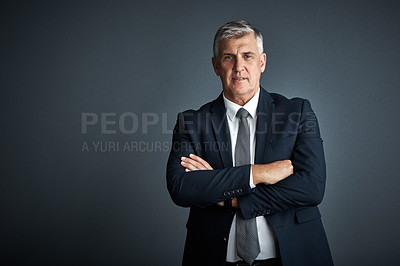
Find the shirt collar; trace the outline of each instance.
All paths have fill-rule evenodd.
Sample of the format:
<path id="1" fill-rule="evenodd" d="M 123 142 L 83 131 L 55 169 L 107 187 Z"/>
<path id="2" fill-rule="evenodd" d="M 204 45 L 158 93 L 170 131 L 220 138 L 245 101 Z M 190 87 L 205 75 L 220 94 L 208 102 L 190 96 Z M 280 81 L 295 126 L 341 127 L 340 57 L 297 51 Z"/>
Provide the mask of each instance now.
<path id="1" fill-rule="evenodd" d="M 223 98 L 227 114 L 230 120 L 233 121 L 236 119 L 236 115 L 237 111 L 241 108 L 243 108 L 248 111 L 250 115 L 253 119 L 255 118 L 258 104 L 259 98 L 260 89 L 258 89 L 257 93 L 251 98 L 249 102 L 248 102 L 243 106 L 241 106 L 229 100 L 223 94 Z"/>

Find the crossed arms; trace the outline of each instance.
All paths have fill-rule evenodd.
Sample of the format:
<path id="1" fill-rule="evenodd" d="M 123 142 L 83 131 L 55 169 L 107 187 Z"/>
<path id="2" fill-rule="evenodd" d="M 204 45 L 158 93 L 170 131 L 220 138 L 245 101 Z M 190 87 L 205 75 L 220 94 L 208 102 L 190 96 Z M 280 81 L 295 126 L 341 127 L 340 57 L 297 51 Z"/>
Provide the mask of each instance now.
<path id="1" fill-rule="evenodd" d="M 268 185 L 272 185 L 280 181 L 293 174 L 293 168 L 292 164 L 290 160 L 284 160 L 266 164 L 251 165 L 251 169 L 253 174 L 253 181 L 254 185 L 263 184 Z M 186 172 L 201 170 L 214 170 L 208 162 L 204 160 L 200 157 L 190 153 L 189 157 L 181 157 L 181 164 L 185 169 Z M 240 208 L 237 197 L 232 197 L 232 206 L 236 208 Z M 218 202 L 218 206 L 224 206 L 224 202 Z"/>
<path id="2" fill-rule="evenodd" d="M 298 123 L 299 128 L 290 158 L 266 164 L 245 165 L 237 167 L 228 167 L 217 169 L 213 163 L 219 156 L 217 152 L 199 154 L 193 143 L 201 141 L 194 121 L 185 121 L 183 115 L 179 114 L 173 137 L 173 145 L 167 167 L 167 185 L 172 199 L 177 205 L 185 207 L 207 207 L 219 204 L 230 198 L 234 198 L 232 204 L 236 207 L 240 207 L 245 219 L 304 206 L 315 206 L 321 202 L 325 187 L 325 162 L 322 144 L 316 119 L 308 101 L 304 100 L 300 117 Z M 249 184 L 250 168 L 253 174 L 253 183 L 257 186 L 252 190 Z M 182 132 L 176 129 L 179 127 L 187 129 Z"/>

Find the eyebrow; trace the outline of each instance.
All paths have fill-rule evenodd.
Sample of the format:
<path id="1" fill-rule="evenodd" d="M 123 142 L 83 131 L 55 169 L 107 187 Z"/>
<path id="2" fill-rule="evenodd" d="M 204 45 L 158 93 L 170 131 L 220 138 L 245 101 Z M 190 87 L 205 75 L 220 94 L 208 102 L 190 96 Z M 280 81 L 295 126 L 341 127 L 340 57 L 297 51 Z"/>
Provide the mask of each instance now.
<path id="1" fill-rule="evenodd" d="M 255 55 L 255 53 L 250 51 L 248 52 L 244 52 L 240 54 L 247 55 Z M 235 56 L 235 54 L 233 53 L 224 53 L 221 55 L 230 55 Z"/>

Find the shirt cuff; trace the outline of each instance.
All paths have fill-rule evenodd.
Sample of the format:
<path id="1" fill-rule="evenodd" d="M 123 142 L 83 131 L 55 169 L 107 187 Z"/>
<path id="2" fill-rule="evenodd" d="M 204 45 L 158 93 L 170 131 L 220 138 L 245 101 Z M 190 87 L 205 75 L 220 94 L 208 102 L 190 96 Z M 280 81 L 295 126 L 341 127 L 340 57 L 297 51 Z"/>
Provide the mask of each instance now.
<path id="1" fill-rule="evenodd" d="M 254 185 L 253 180 L 252 167 L 250 167 L 250 181 L 249 179 L 250 188 L 252 189 L 256 187 L 256 185 Z"/>

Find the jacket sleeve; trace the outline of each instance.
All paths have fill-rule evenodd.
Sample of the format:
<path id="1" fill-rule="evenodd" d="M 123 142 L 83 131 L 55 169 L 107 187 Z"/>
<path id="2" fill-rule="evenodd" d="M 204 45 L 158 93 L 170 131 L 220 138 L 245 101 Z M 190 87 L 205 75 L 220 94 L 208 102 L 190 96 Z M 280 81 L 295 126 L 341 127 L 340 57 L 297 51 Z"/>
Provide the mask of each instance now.
<path id="1" fill-rule="evenodd" d="M 322 200 L 325 188 L 326 172 L 325 162 L 322 141 L 317 120 L 308 100 L 304 100 L 302 107 L 297 136 L 291 158 L 294 169 L 294 174 L 279 182 L 273 185 L 258 184 L 251 193 L 242 196 L 238 198 L 241 210 L 245 219 L 275 213 L 302 206 L 314 206 L 319 204 Z"/>
<path id="2" fill-rule="evenodd" d="M 167 165 L 167 187 L 171 197 L 175 204 L 184 207 L 206 207 L 217 204 L 219 202 L 227 200 L 228 198 L 247 194 L 251 192 L 249 183 L 250 165 L 246 165 L 239 167 L 230 167 L 222 169 L 208 170 L 204 170 L 186 172 L 183 166 L 180 165 L 182 155 L 186 157 L 191 153 L 201 156 L 198 152 L 201 145 L 198 131 L 195 127 L 193 121 L 189 121 L 185 122 L 182 113 L 179 113 L 176 125 L 174 129 L 171 149 Z"/>

